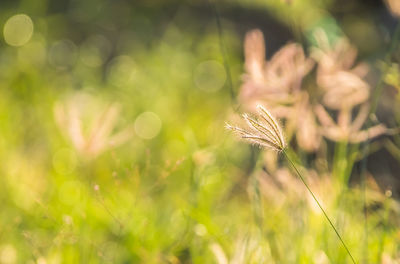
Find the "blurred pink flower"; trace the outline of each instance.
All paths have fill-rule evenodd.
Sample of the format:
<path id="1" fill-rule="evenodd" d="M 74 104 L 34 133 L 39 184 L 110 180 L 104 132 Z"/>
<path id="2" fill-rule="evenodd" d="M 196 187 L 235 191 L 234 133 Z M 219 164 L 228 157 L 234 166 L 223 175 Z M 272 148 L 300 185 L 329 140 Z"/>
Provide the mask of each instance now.
<path id="1" fill-rule="evenodd" d="M 308 94 L 304 93 L 301 100 L 300 100 L 296 109 L 293 114 L 297 115 L 291 119 L 298 121 L 297 122 L 296 126 L 297 130 L 296 135 L 296 140 L 300 148 L 304 150 L 309 152 L 316 151 L 320 146 L 322 138 L 317 123 L 312 107 L 309 101 Z"/>
<path id="2" fill-rule="evenodd" d="M 128 127 L 117 133 L 112 133 L 118 120 L 120 109 L 117 103 L 106 106 L 102 104 L 93 97 L 87 94 L 81 93 L 76 93 L 65 101 L 56 103 L 54 110 L 55 119 L 62 133 L 70 140 L 72 144 L 79 153 L 88 158 L 93 158 L 111 148 L 122 144 L 129 140 L 133 134 L 132 128 Z"/>
<path id="3" fill-rule="evenodd" d="M 318 48 L 313 48 L 312 55 L 314 59 L 318 62 L 317 73 L 317 83 L 323 93 L 323 104 L 331 109 L 338 110 L 345 108 L 351 108 L 367 101 L 369 97 L 369 86 L 362 78 L 368 73 L 368 66 L 363 63 L 354 66 L 357 55 L 357 49 L 350 44 L 346 38 L 340 38 L 332 47 L 324 31 L 319 30 L 315 33 L 315 37 L 318 43 Z"/>
<path id="4" fill-rule="evenodd" d="M 400 1 L 398 0 L 385 0 L 385 2 L 388 8 L 393 15 L 397 17 L 400 17 Z"/>
<path id="5" fill-rule="evenodd" d="M 370 89 L 368 84 L 356 75 L 350 72 L 341 71 L 331 75 L 327 75 L 323 77 L 325 83 L 322 87 L 325 89 L 322 100 L 323 104 L 331 109 L 340 110 L 346 108 L 352 108 L 367 101 L 369 98 L 369 91 Z"/>
<path id="6" fill-rule="evenodd" d="M 270 108 L 274 108 L 279 105 L 293 104 L 296 100 L 296 95 L 300 90 L 303 77 L 313 68 L 313 61 L 305 57 L 304 51 L 300 45 L 296 44 L 287 44 L 276 53 L 269 61 L 265 61 L 265 44 L 263 35 L 260 30 L 252 30 L 246 34 L 244 46 L 245 58 L 245 68 L 246 72 L 243 78 L 243 83 L 239 97 L 242 102 L 246 105 L 253 104 L 257 102 L 266 104 Z"/>
<path id="7" fill-rule="evenodd" d="M 369 114 L 369 106 L 368 102 L 370 94 L 370 88 L 367 82 L 362 79 L 368 73 L 368 65 L 361 63 L 354 66 L 357 55 L 357 49 L 350 44 L 347 39 L 343 38 L 339 39 L 333 46 L 329 43 L 327 36 L 321 29 L 314 35 L 318 43 L 318 48 L 313 49 L 312 55 L 318 63 L 317 72 L 317 83 L 322 92 L 322 105 L 315 106 L 315 112 L 321 125 L 321 133 L 327 138 L 334 141 L 343 141 L 353 143 L 358 143 L 378 136 L 390 132 L 384 125 L 379 124 L 365 130 L 361 129 Z M 335 122 L 325 109 L 324 106 L 330 109 L 337 111 L 337 122 Z M 354 119 L 352 117 L 356 108 L 359 108 L 358 113 Z"/>
<path id="8" fill-rule="evenodd" d="M 318 105 L 315 107 L 315 111 L 320 122 L 322 126 L 321 129 L 323 135 L 327 138 L 333 141 L 340 141 L 354 143 L 359 143 L 376 137 L 383 134 L 390 132 L 384 125 L 380 124 L 376 125 L 365 130 L 361 130 L 362 127 L 369 114 L 369 104 L 363 104 L 360 108 L 356 117 L 352 121 L 352 113 L 349 108 L 348 110 L 343 109 L 338 113 L 337 122 L 335 122 L 322 105 Z"/>

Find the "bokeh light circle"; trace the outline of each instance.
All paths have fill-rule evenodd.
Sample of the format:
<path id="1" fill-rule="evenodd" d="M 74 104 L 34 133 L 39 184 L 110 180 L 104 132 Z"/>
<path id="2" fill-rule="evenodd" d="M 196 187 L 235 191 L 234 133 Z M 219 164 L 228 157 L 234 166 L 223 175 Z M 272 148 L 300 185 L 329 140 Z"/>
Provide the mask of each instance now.
<path id="1" fill-rule="evenodd" d="M 144 139 L 151 139 L 158 135 L 160 131 L 162 124 L 161 119 L 155 113 L 151 112 L 145 112 L 141 114 L 136 118 L 134 126 L 136 134 L 140 137 Z"/>
<path id="2" fill-rule="evenodd" d="M 48 58 L 51 65 L 58 69 L 67 69 L 72 67 L 75 65 L 77 57 L 77 48 L 75 44 L 71 41 L 67 39 L 63 40 L 61 40 L 56 42 L 51 45 Z"/>
<path id="3" fill-rule="evenodd" d="M 111 43 L 104 36 L 100 35 L 93 35 L 86 39 L 82 44 L 80 48 L 80 58 L 82 62 L 86 65 L 90 67 L 98 67 L 104 64 L 108 57 L 111 51 Z"/>
<path id="4" fill-rule="evenodd" d="M 5 244 L 7 245 L 2 245 L 0 248 L 0 263 L 5 264 L 12 264 L 16 263 L 17 259 L 17 252 L 14 246 L 10 244 Z"/>
<path id="5" fill-rule="evenodd" d="M 222 88 L 226 80 L 226 73 L 224 68 L 222 64 L 214 60 L 209 60 L 211 61 L 206 61 L 199 64 L 196 68 L 194 72 L 194 81 L 197 87 L 202 90 L 208 92 L 215 92 Z"/>
<path id="6" fill-rule="evenodd" d="M 4 39 L 6 43 L 12 46 L 22 46 L 28 42 L 31 38 L 33 33 L 34 27 L 33 23 L 30 17 L 24 14 L 17 14 L 8 19 L 5 24 L 3 29 L 3 33 Z"/>

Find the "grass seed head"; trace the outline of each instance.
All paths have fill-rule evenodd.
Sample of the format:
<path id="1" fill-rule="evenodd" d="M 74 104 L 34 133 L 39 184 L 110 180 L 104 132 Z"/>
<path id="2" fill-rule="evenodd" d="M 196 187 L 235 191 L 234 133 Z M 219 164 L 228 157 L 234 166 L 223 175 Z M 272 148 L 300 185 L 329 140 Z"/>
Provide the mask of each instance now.
<path id="1" fill-rule="evenodd" d="M 273 115 L 266 109 L 263 106 L 259 105 L 257 106 L 258 114 L 258 118 L 253 118 L 246 114 L 241 115 L 246 122 L 249 128 L 246 129 L 231 125 L 227 123 L 225 127 L 230 130 L 239 135 L 240 137 L 253 144 L 259 145 L 260 147 L 264 147 L 273 149 L 277 151 L 282 151 L 286 146 L 286 145 L 280 125 Z"/>

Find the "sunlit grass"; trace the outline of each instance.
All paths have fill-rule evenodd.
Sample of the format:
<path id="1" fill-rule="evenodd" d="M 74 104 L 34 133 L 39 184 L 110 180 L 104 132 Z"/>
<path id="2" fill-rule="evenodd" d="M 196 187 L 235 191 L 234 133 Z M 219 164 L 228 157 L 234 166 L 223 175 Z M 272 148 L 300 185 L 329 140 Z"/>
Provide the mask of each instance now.
<path id="1" fill-rule="evenodd" d="M 236 141 L 224 127 L 225 120 L 230 122 L 238 106 L 236 100 L 243 80 L 242 75 L 245 64 L 241 48 L 243 40 L 228 22 L 223 19 L 223 38 L 228 57 L 223 56 L 215 20 L 198 23 L 182 8 L 178 8 L 168 23 L 158 23 L 164 12 L 154 13 L 143 7 L 144 15 L 132 8 L 132 15 L 126 15 L 129 5 L 111 9 L 103 2 L 97 10 L 93 7 L 71 8 L 69 13 L 42 15 L 40 5 L 36 9 L 26 4 L 24 12 L 9 6 L 0 11 L 4 40 L 0 48 L 0 263 L 219 263 L 350 263 L 347 254 L 302 183 L 288 170 L 290 164 L 281 157 Z M 288 137 L 288 154 L 307 181 L 358 263 L 390 263 L 399 257 L 399 206 L 390 191 L 380 190 L 370 174 L 366 175 L 366 195 L 360 183 L 348 184 L 357 162 L 363 158 L 362 147 L 345 141 L 313 144 L 306 151 L 294 143 L 296 131 Z M 331 150 L 327 155 L 307 154 L 320 146 Z M 297 3 L 289 9 L 280 13 L 294 12 L 298 15 L 303 11 Z M 399 147 L 394 136 L 387 145 L 395 152 Z M 105 10 L 113 16 L 96 20 L 97 13 Z M 226 64 L 231 72 L 233 87 L 229 87 L 229 76 L 226 72 Z M 285 3 L 277 1 L 271 10 L 283 8 Z M 396 76 L 392 69 L 389 80 L 397 85 Z M 283 142 L 275 139 L 274 144 L 283 149 Z"/>

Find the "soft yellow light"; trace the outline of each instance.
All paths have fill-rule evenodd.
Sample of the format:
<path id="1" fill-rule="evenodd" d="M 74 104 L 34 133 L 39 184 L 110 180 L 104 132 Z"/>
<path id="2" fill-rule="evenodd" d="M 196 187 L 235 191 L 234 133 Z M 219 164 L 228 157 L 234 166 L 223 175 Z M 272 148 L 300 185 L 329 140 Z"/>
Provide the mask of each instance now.
<path id="1" fill-rule="evenodd" d="M 0 247 L 0 263 L 9 264 L 11 264 L 16 263 L 17 257 L 17 252 L 15 248 L 11 244 L 7 244 Z"/>
<path id="2" fill-rule="evenodd" d="M 67 148 L 64 148 L 59 150 L 54 154 L 53 159 L 53 164 L 54 168 L 57 172 L 61 174 L 66 175 L 74 171 L 77 165 L 77 158 L 75 154 L 71 149 Z"/>
<path id="3" fill-rule="evenodd" d="M 24 14 L 17 14 L 8 19 L 4 26 L 3 31 L 4 38 L 6 43 L 12 46 L 22 46 L 28 42 L 31 38 L 33 33 L 34 28 L 33 23 L 30 17 Z"/>
<path id="4" fill-rule="evenodd" d="M 82 194 L 83 189 L 82 185 L 79 181 L 71 180 L 72 181 L 67 181 L 62 184 L 60 190 L 59 188 L 58 196 L 60 197 L 58 197 L 61 202 L 62 203 L 66 205 L 72 205 L 79 206 L 81 203 L 83 199 L 83 192 Z"/>

